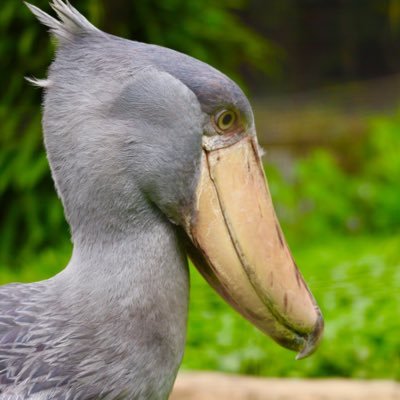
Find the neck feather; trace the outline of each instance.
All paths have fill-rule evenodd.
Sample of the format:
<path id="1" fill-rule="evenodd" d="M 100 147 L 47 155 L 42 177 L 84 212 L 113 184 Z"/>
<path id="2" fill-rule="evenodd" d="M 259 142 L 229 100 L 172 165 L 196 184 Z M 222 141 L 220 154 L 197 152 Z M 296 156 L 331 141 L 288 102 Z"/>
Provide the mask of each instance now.
<path id="1" fill-rule="evenodd" d="M 62 287 L 58 287 L 60 300 L 74 319 L 81 319 L 91 330 L 98 343 L 94 347 L 97 352 L 105 351 L 105 357 L 115 362 L 115 367 L 102 372 L 105 379 L 114 379 L 108 373 L 116 376 L 116 369 L 128 377 L 127 382 L 136 385 L 135 389 L 168 392 L 171 388 L 183 354 L 185 340 L 188 299 L 188 273 L 186 256 L 179 243 L 175 227 L 157 210 L 151 210 L 137 219 L 136 223 L 127 230 L 111 234 L 107 231 L 86 228 L 84 236 L 75 231 L 73 254 L 69 265 L 56 279 Z M 138 376 L 139 370 L 143 380 Z"/>

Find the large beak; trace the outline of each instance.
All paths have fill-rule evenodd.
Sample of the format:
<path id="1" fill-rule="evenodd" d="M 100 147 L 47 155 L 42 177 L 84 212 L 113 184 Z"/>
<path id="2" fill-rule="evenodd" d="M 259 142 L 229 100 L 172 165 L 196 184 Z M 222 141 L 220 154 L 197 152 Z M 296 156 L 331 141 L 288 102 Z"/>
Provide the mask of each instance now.
<path id="1" fill-rule="evenodd" d="M 214 149 L 203 145 L 201 172 L 196 194 L 196 205 L 194 215 L 187 223 L 185 229 L 194 246 L 188 248 L 189 256 L 206 279 L 222 297 L 246 318 L 280 344 L 299 353 L 297 358 L 304 358 L 315 350 L 323 330 L 323 321 L 321 313 L 313 297 L 303 279 L 292 257 L 277 220 L 258 153 L 258 145 L 254 136 L 246 136 L 235 143 Z"/>

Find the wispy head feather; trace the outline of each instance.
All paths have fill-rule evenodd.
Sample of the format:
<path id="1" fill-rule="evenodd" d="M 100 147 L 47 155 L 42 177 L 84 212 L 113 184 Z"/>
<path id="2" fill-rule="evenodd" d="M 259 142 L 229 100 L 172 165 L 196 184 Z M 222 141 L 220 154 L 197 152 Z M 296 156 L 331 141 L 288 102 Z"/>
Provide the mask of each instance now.
<path id="1" fill-rule="evenodd" d="M 95 32 L 100 33 L 102 32 L 94 26 L 81 14 L 67 1 L 65 3 L 60 0 L 53 0 L 50 5 L 56 13 L 59 19 L 54 18 L 37 7 L 29 3 L 25 3 L 30 10 L 38 19 L 41 23 L 50 28 L 51 33 L 62 42 L 63 41 L 72 41 L 75 37 Z"/>
<path id="2" fill-rule="evenodd" d="M 51 81 L 47 79 L 40 79 L 32 77 L 25 77 L 25 80 L 30 83 L 34 86 L 42 88 L 47 88 L 51 86 Z"/>

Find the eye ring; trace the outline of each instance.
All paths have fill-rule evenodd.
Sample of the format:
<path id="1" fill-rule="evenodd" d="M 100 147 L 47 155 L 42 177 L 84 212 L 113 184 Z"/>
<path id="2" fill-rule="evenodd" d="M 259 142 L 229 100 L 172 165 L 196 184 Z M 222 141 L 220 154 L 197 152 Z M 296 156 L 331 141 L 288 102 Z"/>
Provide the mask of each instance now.
<path id="1" fill-rule="evenodd" d="M 231 110 L 222 110 L 222 111 L 215 115 L 215 123 L 217 127 L 220 131 L 227 131 L 234 127 L 237 120 L 237 116 L 235 112 Z"/>

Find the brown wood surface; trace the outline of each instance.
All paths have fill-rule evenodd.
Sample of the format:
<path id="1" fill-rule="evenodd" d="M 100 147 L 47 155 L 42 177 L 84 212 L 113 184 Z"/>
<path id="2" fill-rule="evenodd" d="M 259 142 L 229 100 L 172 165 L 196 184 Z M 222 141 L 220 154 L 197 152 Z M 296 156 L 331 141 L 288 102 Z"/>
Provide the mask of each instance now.
<path id="1" fill-rule="evenodd" d="M 296 400 L 400 400 L 400 383 L 396 382 L 379 380 L 371 381 L 340 379 L 312 379 L 308 380 L 298 379 L 258 378 L 206 372 L 180 373 L 179 374 L 170 400 Z"/>

